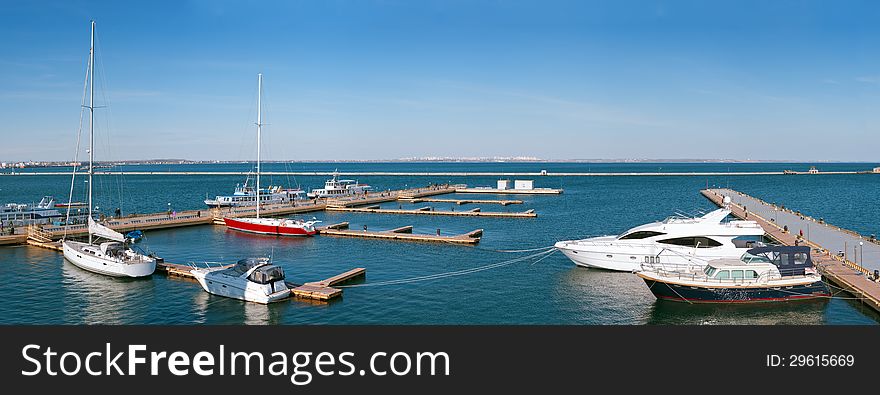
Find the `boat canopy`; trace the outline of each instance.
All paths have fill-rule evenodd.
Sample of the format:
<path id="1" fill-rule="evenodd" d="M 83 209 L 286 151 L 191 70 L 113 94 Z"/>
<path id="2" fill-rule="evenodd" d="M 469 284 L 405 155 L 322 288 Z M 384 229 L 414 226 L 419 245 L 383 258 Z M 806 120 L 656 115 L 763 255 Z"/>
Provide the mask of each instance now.
<path id="1" fill-rule="evenodd" d="M 268 264 L 269 259 L 264 257 L 252 257 L 239 260 L 234 266 L 234 270 L 240 274 L 244 274 L 255 267 L 262 265 Z"/>
<path id="2" fill-rule="evenodd" d="M 763 247 L 758 247 L 747 250 L 747 254 L 765 258 L 771 263 L 778 267 L 781 276 L 796 276 L 805 275 L 805 269 L 813 266 L 810 255 L 810 246 L 765 246 Z"/>
<path id="3" fill-rule="evenodd" d="M 283 269 L 279 266 L 273 265 L 266 265 L 258 267 L 248 277 L 249 280 L 260 284 L 270 284 L 276 281 L 281 281 L 285 278 Z"/>

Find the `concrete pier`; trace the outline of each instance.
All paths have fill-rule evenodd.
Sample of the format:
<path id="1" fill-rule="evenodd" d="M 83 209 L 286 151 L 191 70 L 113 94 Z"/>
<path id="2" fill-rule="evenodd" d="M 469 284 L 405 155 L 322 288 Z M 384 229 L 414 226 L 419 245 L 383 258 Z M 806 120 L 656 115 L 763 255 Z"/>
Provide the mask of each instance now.
<path id="1" fill-rule="evenodd" d="M 864 266 L 851 260 L 851 256 L 844 257 L 835 250 L 831 250 L 825 245 L 834 246 L 855 240 L 863 242 L 858 247 L 867 251 L 879 246 L 874 242 L 859 236 L 854 232 L 826 224 L 816 224 L 809 234 L 805 231 L 804 236 L 800 238 L 800 229 L 791 226 L 805 226 L 804 221 L 813 222 L 811 218 L 798 215 L 789 209 L 782 209 L 740 192 L 728 189 L 708 189 L 700 192 L 718 206 L 724 206 L 723 199 L 726 195 L 731 197 L 730 211 L 736 217 L 755 221 L 763 227 L 768 236 L 785 245 L 806 244 L 813 248 L 811 255 L 812 260 L 825 279 L 855 296 L 865 304 L 880 312 L 880 282 L 876 279 L 872 279 L 874 267 L 878 267 L 877 255 L 865 253 Z"/>

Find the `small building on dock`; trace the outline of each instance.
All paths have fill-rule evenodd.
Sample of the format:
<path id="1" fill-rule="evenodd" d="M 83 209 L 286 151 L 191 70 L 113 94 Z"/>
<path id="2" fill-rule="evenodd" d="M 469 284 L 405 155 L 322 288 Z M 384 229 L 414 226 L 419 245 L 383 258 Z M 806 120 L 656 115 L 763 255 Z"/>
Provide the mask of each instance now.
<path id="1" fill-rule="evenodd" d="M 515 180 L 514 183 L 514 189 L 517 190 L 530 190 L 534 189 L 533 182 L 533 180 Z"/>

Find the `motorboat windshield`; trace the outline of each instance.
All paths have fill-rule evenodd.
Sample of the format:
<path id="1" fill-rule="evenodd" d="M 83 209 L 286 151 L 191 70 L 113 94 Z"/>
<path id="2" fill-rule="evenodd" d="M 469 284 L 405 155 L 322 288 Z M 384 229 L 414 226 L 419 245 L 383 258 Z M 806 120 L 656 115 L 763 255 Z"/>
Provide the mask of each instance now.
<path id="1" fill-rule="evenodd" d="M 248 277 L 248 280 L 254 282 L 261 284 L 270 284 L 279 281 L 283 281 L 285 277 L 283 269 L 279 266 L 273 265 L 267 265 L 256 268 Z"/>
<path id="2" fill-rule="evenodd" d="M 259 266 L 269 264 L 269 258 L 246 258 L 240 260 L 235 264 L 233 268 L 239 275 L 243 275 L 252 269 Z"/>

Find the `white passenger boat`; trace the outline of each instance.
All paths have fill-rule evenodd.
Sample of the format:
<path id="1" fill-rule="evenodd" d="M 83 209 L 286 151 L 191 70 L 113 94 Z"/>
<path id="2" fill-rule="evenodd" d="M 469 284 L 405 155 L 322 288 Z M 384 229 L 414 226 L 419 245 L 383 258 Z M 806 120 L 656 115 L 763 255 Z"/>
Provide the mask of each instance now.
<path id="1" fill-rule="evenodd" d="M 332 178 L 325 181 L 324 188 L 314 189 L 309 192 L 307 196 L 310 198 L 335 198 L 362 195 L 372 190 L 372 187 L 366 184 L 362 184 L 355 180 L 338 179 L 338 170 L 333 174 Z"/>
<path id="2" fill-rule="evenodd" d="M 94 122 L 94 62 L 95 22 L 91 21 L 91 44 L 88 75 L 90 99 L 88 106 L 83 106 L 89 109 L 89 137 L 88 206 L 88 242 L 80 242 L 66 239 L 62 239 L 63 256 L 73 264 L 85 270 L 114 277 L 142 277 L 151 275 L 156 267 L 156 258 L 134 249 L 122 234 L 96 222 L 93 218 L 93 184 Z M 109 241 L 96 243 L 96 239 L 105 239 Z"/>
<path id="3" fill-rule="evenodd" d="M 672 265 L 704 267 L 709 260 L 725 258 L 738 258 L 749 248 L 759 245 L 763 240 L 764 230 L 755 221 L 725 220 L 731 212 L 724 207 L 699 217 L 671 217 L 659 222 L 650 223 L 630 229 L 618 236 L 604 236 L 585 239 L 558 242 L 554 245 L 578 266 L 630 272 L 640 269 L 642 264 L 662 263 Z"/>
<path id="4" fill-rule="evenodd" d="M 46 224 L 59 221 L 65 216 L 56 208 L 55 199 L 51 196 L 44 196 L 38 204 L 28 204 L 8 203 L 0 207 L 0 222 L 5 226 L 22 226 L 34 224 Z"/>
<path id="5" fill-rule="evenodd" d="M 255 188 L 250 185 L 250 177 L 247 178 L 244 184 L 237 184 L 232 195 L 219 195 L 212 199 L 206 198 L 204 202 L 207 205 L 213 207 L 237 207 L 254 206 L 258 195 L 262 205 L 286 204 L 297 201 L 308 199 L 307 194 L 304 190 L 297 188 L 284 188 L 280 186 L 269 186 L 265 188 L 261 188 L 258 194 Z"/>
<path id="6" fill-rule="evenodd" d="M 249 258 L 240 260 L 231 267 L 197 268 L 191 271 L 206 292 L 216 295 L 253 302 L 266 304 L 284 299 L 290 296 L 290 289 L 286 286 L 284 271 L 280 266 L 271 264 L 268 258 Z"/>

